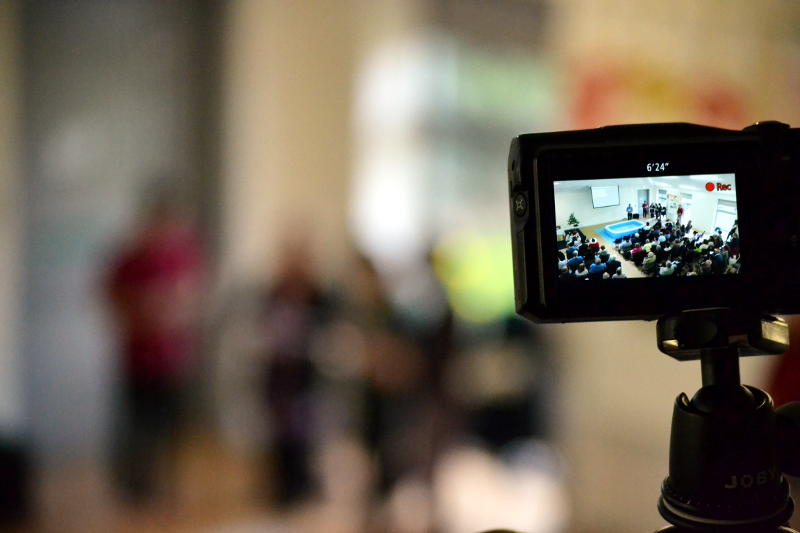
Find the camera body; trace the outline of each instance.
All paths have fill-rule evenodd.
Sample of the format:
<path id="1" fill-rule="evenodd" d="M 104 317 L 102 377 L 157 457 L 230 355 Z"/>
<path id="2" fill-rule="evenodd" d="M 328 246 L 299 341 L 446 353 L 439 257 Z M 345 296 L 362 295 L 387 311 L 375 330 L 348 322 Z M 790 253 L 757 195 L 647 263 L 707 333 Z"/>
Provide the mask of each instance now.
<path id="1" fill-rule="evenodd" d="M 763 122 L 738 131 L 682 123 L 612 126 L 591 130 L 518 135 L 511 143 L 508 167 L 516 308 L 519 313 L 538 322 L 650 319 L 683 310 L 722 307 L 758 313 L 792 314 L 800 310 L 800 131 L 778 122 Z"/>

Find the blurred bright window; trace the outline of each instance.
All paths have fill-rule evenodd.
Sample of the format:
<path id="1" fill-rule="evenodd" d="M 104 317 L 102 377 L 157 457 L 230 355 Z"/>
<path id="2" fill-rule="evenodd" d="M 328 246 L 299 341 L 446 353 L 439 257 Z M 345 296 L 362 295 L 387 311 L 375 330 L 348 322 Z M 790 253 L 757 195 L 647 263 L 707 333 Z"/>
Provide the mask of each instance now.
<path id="1" fill-rule="evenodd" d="M 358 245 L 389 273 L 420 257 L 434 246 L 437 271 L 444 281 L 456 312 L 463 318 L 479 322 L 492 320 L 514 310 L 508 229 L 506 170 L 507 151 L 511 138 L 520 132 L 548 130 L 561 115 L 555 71 L 542 47 L 512 42 L 487 43 L 463 32 L 430 29 L 423 33 L 384 44 L 364 60 L 356 88 L 356 158 L 352 197 L 351 226 Z"/>

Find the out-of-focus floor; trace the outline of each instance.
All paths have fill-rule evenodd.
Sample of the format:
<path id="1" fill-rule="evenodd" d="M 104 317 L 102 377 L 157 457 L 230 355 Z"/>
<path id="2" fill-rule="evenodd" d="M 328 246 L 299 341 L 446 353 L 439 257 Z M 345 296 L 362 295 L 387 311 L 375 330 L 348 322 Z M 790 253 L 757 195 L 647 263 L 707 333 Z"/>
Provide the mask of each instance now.
<path id="1" fill-rule="evenodd" d="M 115 497 L 107 475 L 99 474 L 97 468 L 71 469 L 41 481 L 38 493 L 37 520 L 33 526 L 10 533 L 155 533 L 303 533 L 307 532 L 346 533 L 385 530 L 423 533 L 432 530 L 434 520 L 438 531 L 480 531 L 502 526 L 537 533 L 555 533 L 564 531 L 567 505 L 562 482 L 554 472 L 554 454 L 548 445 L 531 441 L 516 448 L 518 453 L 501 458 L 478 448 L 467 446 L 455 448 L 442 456 L 437 465 L 434 486 L 428 488 L 418 479 L 408 479 L 399 483 L 385 502 L 378 507 L 370 506 L 370 461 L 360 445 L 346 439 L 327 442 L 314 460 L 314 467 L 319 476 L 319 489 L 312 503 L 298 505 L 285 512 L 270 506 L 267 497 L 269 475 L 256 454 L 234 453 L 209 435 L 195 435 L 182 446 L 176 462 L 178 473 L 175 491 L 163 493 L 157 505 L 138 507 L 124 505 Z"/>
<path id="2" fill-rule="evenodd" d="M 221 533 L 329 531 L 354 532 L 353 516 L 337 502 L 337 508 L 320 504 L 300 506 L 289 512 L 272 511 L 259 495 L 259 474 L 264 470 L 256 458 L 228 451 L 207 434 L 191 438 L 179 451 L 177 486 L 172 494 L 165 494 L 159 503 L 141 507 L 128 506 L 114 499 L 107 479 L 88 468 L 75 470 L 43 481 L 39 494 L 40 517 L 37 525 L 13 533 L 48 531 L 103 531 L 117 533 L 182 532 Z"/>

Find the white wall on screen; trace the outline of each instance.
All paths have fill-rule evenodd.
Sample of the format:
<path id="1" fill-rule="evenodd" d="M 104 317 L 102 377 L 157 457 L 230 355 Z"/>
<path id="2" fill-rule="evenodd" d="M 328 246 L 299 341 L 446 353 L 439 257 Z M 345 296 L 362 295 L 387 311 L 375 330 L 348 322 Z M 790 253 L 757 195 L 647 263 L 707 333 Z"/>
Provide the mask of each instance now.
<path id="1" fill-rule="evenodd" d="M 689 185 L 694 188 L 691 190 L 672 187 L 666 187 L 668 194 L 675 194 L 680 195 L 686 192 L 690 192 L 692 196 L 691 203 L 691 211 L 688 217 L 683 218 L 682 222 L 686 223 L 691 219 L 693 227 L 699 230 L 710 232 L 714 230 L 714 223 L 718 200 L 736 201 L 735 190 L 727 191 L 706 191 L 704 182 L 696 180 Z M 728 175 L 714 176 L 708 180 L 716 184 L 717 182 L 729 184 L 733 184 L 733 179 Z"/>
<path id="2" fill-rule="evenodd" d="M 635 212 L 639 212 L 636 206 L 636 191 L 642 187 L 631 186 L 625 187 L 620 185 L 619 189 L 620 205 L 599 208 L 593 208 L 591 190 L 589 186 L 573 189 L 569 189 L 556 192 L 555 198 L 556 224 L 564 228 L 571 227 L 567 222 L 571 213 L 574 213 L 579 222 L 581 227 L 627 220 L 626 206 L 630 203 Z"/>
<path id="3" fill-rule="evenodd" d="M 736 201 L 735 190 L 727 191 L 708 191 L 704 188 L 707 182 L 729 184 L 733 185 L 734 181 L 732 174 L 702 176 L 702 179 L 691 179 L 687 176 L 679 178 L 670 176 L 649 179 L 645 178 L 632 179 L 629 185 L 619 185 L 620 205 L 602 208 L 593 208 L 590 185 L 602 185 L 602 182 L 587 183 L 583 186 L 573 188 L 567 185 L 560 189 L 556 188 L 555 200 L 556 224 L 564 228 L 571 227 L 567 223 L 570 213 L 574 213 L 581 227 L 611 223 L 627 219 L 626 208 L 630 202 L 635 213 L 641 214 L 641 203 L 638 199 L 638 191 L 644 189 L 648 190 L 651 201 L 657 201 L 659 188 L 665 190 L 669 194 L 681 196 L 686 193 L 692 193 L 691 210 L 681 221 L 692 220 L 694 227 L 706 231 L 713 231 L 718 199 Z"/>

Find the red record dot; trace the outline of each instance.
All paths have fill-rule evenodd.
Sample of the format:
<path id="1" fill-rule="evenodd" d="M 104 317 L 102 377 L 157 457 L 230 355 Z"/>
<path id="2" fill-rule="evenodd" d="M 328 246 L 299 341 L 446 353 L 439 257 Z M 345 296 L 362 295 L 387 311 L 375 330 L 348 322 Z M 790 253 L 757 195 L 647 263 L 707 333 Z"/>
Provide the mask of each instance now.
<path id="1" fill-rule="evenodd" d="M 705 186 L 706 190 L 710 192 L 711 191 L 713 191 L 715 187 L 713 183 L 712 182 L 708 182 Z"/>

